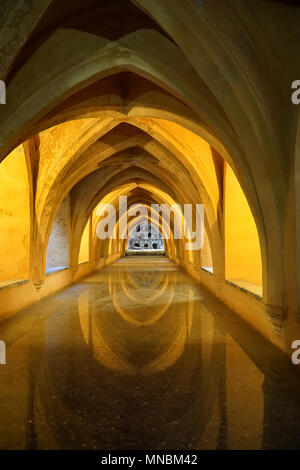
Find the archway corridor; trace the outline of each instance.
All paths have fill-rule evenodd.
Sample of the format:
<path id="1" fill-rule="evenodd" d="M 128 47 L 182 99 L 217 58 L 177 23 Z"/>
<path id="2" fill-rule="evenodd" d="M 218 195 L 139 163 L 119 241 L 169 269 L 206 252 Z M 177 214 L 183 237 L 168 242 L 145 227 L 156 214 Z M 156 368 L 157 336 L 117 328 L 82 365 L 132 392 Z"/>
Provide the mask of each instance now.
<path id="1" fill-rule="evenodd" d="M 6 359 L 0 361 L 0 448 L 54 449 L 81 448 L 177 448 L 299 448 L 300 407 L 295 397 L 299 396 L 300 366 L 291 359 L 295 342 L 300 341 L 300 255 L 299 216 L 300 108 L 291 101 L 293 82 L 300 77 L 300 8 L 294 1 L 230 0 L 213 0 L 13 0 L 0 4 L 0 347 L 6 346 Z M 1 92 L 5 84 L 5 105 Z"/>

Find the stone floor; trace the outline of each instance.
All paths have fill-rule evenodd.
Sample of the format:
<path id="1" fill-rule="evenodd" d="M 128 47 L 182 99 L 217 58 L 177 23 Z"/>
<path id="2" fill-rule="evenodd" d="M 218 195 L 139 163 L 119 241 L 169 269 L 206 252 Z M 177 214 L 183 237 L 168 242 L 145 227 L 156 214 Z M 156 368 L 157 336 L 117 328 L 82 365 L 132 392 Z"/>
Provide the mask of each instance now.
<path id="1" fill-rule="evenodd" d="M 77 284 L 41 301 L 0 324 L 0 339 L 7 343 L 7 364 L 0 366 L 0 449 L 261 449 L 300 448 L 300 371 L 282 354 L 203 289 L 196 285 L 186 274 L 165 258 L 124 258 L 124 259 L 97 272 Z"/>

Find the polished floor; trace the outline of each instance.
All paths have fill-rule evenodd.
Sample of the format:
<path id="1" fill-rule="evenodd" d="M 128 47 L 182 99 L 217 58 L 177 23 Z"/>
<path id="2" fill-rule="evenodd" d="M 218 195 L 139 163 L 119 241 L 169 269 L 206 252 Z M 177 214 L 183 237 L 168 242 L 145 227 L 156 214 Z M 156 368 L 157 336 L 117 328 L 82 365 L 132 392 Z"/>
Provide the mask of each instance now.
<path id="1" fill-rule="evenodd" d="M 0 339 L 7 343 L 7 364 L 0 366 L 0 449 L 285 449 L 300 449 L 300 379 L 298 369 L 282 354 L 215 299 L 166 258 L 132 257 L 123 259 L 95 273 L 77 284 L 41 301 L 0 324 Z"/>

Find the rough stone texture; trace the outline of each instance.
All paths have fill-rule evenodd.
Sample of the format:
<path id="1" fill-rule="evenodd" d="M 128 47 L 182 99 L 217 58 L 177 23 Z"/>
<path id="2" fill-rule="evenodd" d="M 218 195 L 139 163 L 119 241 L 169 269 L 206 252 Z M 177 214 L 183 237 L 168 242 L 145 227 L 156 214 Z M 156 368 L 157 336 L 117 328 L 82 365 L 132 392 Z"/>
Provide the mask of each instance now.
<path id="1" fill-rule="evenodd" d="M 27 40 L 30 34 L 45 11 L 47 7 L 51 4 L 52 0 L 1 0 L 0 31 L 1 29 L 0 42 L 0 79 L 5 79 L 11 65 L 22 47 Z"/>

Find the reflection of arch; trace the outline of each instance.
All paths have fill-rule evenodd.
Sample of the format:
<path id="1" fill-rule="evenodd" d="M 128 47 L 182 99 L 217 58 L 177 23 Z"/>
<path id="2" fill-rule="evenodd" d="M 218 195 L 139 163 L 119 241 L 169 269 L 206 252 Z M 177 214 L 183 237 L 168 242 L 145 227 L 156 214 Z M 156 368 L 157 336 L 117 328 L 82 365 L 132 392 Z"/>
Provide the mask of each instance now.
<path id="1" fill-rule="evenodd" d="M 122 275 L 120 280 L 121 286 L 123 290 L 130 299 L 134 301 L 147 304 L 150 301 L 154 301 L 157 297 L 159 295 L 164 292 L 168 284 L 169 272 L 167 276 L 164 276 L 163 272 L 157 272 L 153 273 L 143 272 L 138 272 L 133 273 L 129 272 Z M 147 285 L 146 288 L 150 289 L 155 291 L 149 296 L 145 299 L 138 294 L 138 289 L 145 287 L 144 276 L 146 276 Z M 151 283 L 149 283 L 149 278 L 151 279 Z"/>
<path id="2" fill-rule="evenodd" d="M 85 341 L 89 342 L 89 338 L 92 331 L 93 354 L 97 360 L 107 367 L 122 371 L 122 373 L 135 374 L 138 370 L 121 356 L 117 351 L 113 351 L 106 338 L 107 333 L 103 335 L 99 327 L 99 323 L 95 323 L 93 319 L 89 314 L 88 303 L 88 298 L 85 292 L 79 298 L 79 314 L 81 327 Z M 124 308 L 120 306 L 117 298 L 121 295 L 127 296 L 126 283 L 126 271 L 120 271 L 120 286 L 124 287 L 119 291 L 116 277 L 108 276 L 108 286 L 111 293 L 111 300 L 122 320 L 131 325 L 137 327 L 143 326 L 146 327 L 152 326 L 161 319 L 167 311 L 172 301 L 174 294 L 173 283 L 169 284 L 169 277 L 168 273 L 162 272 L 163 278 L 160 282 L 156 296 L 160 307 L 156 314 L 146 321 L 142 322 L 137 321 L 128 314 Z M 181 322 L 176 331 L 176 335 L 173 339 L 171 344 L 167 345 L 160 355 L 141 369 L 144 373 L 154 372 L 152 370 L 160 370 L 171 366 L 183 352 L 185 346 L 187 333 L 187 326 L 191 324 L 191 320 L 186 320 L 184 314 L 177 317 Z M 142 308 L 142 297 L 134 300 L 137 309 Z M 152 298 L 152 303 L 156 299 Z M 188 312 L 190 316 L 190 308 Z"/>
<path id="3" fill-rule="evenodd" d="M 112 298 L 114 306 L 116 310 L 123 320 L 135 326 L 150 326 L 154 324 L 160 320 L 170 307 L 174 295 L 173 291 L 171 291 L 164 294 L 165 295 L 157 294 L 156 302 L 160 299 L 161 303 L 156 313 L 153 314 L 154 306 L 151 310 L 151 318 L 147 320 L 137 320 L 127 313 L 126 309 L 123 308 L 116 297 L 114 292 Z M 158 296 L 160 297 L 158 300 Z"/>
<path id="4" fill-rule="evenodd" d="M 197 394 L 194 402 L 199 413 L 193 414 L 194 406 L 188 408 L 186 419 L 193 427 L 193 435 L 199 439 L 203 434 L 211 418 L 213 408 L 219 396 L 221 374 L 224 358 L 224 343 L 225 335 L 214 325 L 213 317 L 207 325 L 206 315 L 210 316 L 209 312 L 203 312 L 205 319 L 205 325 L 199 315 L 192 314 L 201 306 L 197 304 L 198 297 L 189 287 L 179 283 L 172 308 L 171 323 L 181 320 L 171 336 L 172 340 L 167 343 L 163 342 L 156 357 L 142 365 L 137 367 L 127 359 L 131 357 L 125 354 L 128 349 L 128 342 L 126 349 L 116 347 L 120 344 L 115 340 L 121 333 L 120 323 L 112 322 L 106 322 L 108 315 L 100 315 L 104 323 L 93 321 L 86 308 L 81 309 L 85 312 L 85 322 L 80 318 L 86 332 L 85 336 L 88 342 L 89 332 L 94 331 L 89 344 L 89 349 L 99 364 L 124 374 L 132 375 L 138 373 L 144 375 L 150 373 L 163 371 L 168 374 L 168 368 L 172 377 L 178 377 L 176 370 L 181 372 L 180 378 L 185 373 L 184 383 L 197 383 Z M 190 349 L 186 346 L 189 344 L 198 345 L 199 331 L 205 339 L 204 346 L 195 357 L 195 368 L 191 367 L 184 367 L 186 362 L 190 360 Z M 180 304 L 180 315 L 174 317 L 174 309 L 183 294 L 187 302 Z M 208 370 L 199 383 L 199 373 L 202 369 L 200 365 L 201 364 Z M 114 278 L 114 286 L 118 285 L 118 280 Z M 112 332 L 112 324 L 115 325 L 115 333 Z M 108 309 L 107 313 L 113 314 L 113 310 Z M 122 274 L 122 265 L 120 265 L 120 274 Z M 162 328 L 162 324 L 158 324 L 158 328 Z M 196 357 L 199 358 L 200 363 L 197 362 Z M 91 289 L 91 301 L 93 301 Z M 109 335 L 113 336 L 110 341 Z M 167 322 L 165 326 L 171 324 Z M 170 369 L 174 367 L 178 369 Z"/>
<path id="5" fill-rule="evenodd" d="M 152 292 L 154 288 L 151 288 L 150 296 L 143 295 L 136 293 L 131 289 L 130 284 L 127 288 L 125 281 L 126 277 L 126 273 L 120 275 L 120 284 L 122 288 L 122 294 L 126 297 L 134 302 L 134 305 L 140 305 L 141 308 L 145 309 L 147 305 L 151 313 L 151 318 L 147 320 L 137 320 L 127 313 L 125 308 L 121 305 L 118 299 L 119 292 L 117 290 L 115 283 L 115 279 L 110 278 L 109 285 L 109 289 L 112 296 L 112 301 L 115 309 L 125 321 L 136 326 L 149 326 L 155 324 L 164 314 L 168 310 L 174 295 L 173 285 L 167 289 L 169 284 L 168 273 L 164 273 L 165 280 Z"/>

